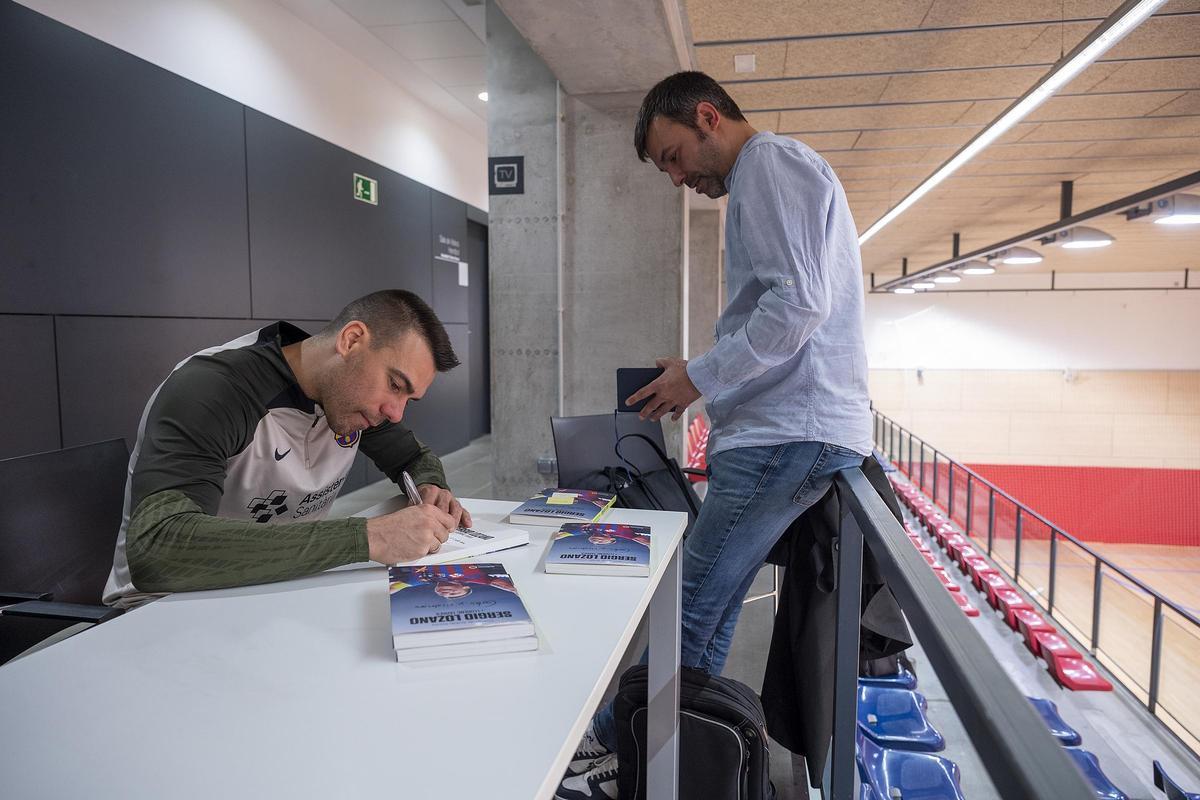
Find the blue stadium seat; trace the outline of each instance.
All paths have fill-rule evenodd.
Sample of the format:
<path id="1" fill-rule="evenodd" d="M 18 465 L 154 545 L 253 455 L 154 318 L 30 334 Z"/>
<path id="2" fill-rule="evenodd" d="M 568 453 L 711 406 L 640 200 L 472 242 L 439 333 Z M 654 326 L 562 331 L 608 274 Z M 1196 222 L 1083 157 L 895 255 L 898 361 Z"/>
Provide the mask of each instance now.
<path id="1" fill-rule="evenodd" d="M 960 779 L 959 769 L 954 762 L 937 755 L 881 747 L 860 733 L 857 737 L 859 774 L 862 782 L 861 800 L 891 800 L 898 797 L 908 800 L 964 800 L 959 783 Z"/>
<path id="2" fill-rule="evenodd" d="M 1194 793 L 1186 792 L 1168 776 L 1159 761 L 1155 760 L 1153 764 L 1155 786 L 1164 792 L 1168 800 L 1200 800 L 1200 793 Z"/>
<path id="3" fill-rule="evenodd" d="M 1042 717 L 1052 735 L 1064 746 L 1077 746 L 1081 744 L 1081 735 L 1065 721 L 1059 713 L 1055 703 L 1043 698 L 1027 697 Z"/>
<path id="4" fill-rule="evenodd" d="M 901 666 L 899 672 L 891 675 L 863 676 L 859 677 L 859 686 L 869 686 L 897 688 L 912 690 L 917 688 L 917 679 L 914 673 Z"/>
<path id="5" fill-rule="evenodd" d="M 918 692 L 895 688 L 868 686 L 859 686 L 857 726 L 861 732 L 878 744 L 888 748 L 934 752 L 945 748 L 944 738 L 928 721 L 924 712 L 927 706 L 925 697 Z"/>
<path id="6" fill-rule="evenodd" d="M 1128 796 L 1114 785 L 1102 771 L 1097 758 L 1094 754 L 1081 748 L 1069 747 L 1063 748 L 1074 761 L 1095 792 L 1095 796 L 1100 800 L 1129 800 Z"/>

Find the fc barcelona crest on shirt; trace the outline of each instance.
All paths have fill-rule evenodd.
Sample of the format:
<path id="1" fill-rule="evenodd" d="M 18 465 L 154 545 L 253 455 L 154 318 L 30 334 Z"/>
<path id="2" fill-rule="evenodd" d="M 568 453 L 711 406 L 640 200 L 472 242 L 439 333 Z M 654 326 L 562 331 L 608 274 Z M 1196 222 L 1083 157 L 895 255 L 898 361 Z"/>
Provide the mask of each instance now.
<path id="1" fill-rule="evenodd" d="M 341 447 L 346 448 L 354 446 L 357 442 L 360 435 L 360 431 L 355 431 L 348 434 L 334 434 L 335 441 Z"/>

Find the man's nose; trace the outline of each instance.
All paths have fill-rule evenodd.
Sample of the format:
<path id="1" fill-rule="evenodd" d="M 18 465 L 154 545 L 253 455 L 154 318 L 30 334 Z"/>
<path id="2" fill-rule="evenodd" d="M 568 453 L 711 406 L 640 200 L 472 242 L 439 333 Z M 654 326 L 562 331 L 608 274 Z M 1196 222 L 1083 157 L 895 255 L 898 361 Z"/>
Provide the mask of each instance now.
<path id="1" fill-rule="evenodd" d="M 393 423 L 397 423 L 401 421 L 406 407 L 406 401 L 402 400 L 398 401 L 392 401 L 384 404 L 381 410 L 386 418 Z"/>
<path id="2" fill-rule="evenodd" d="M 685 173 L 681 170 L 670 170 L 669 174 L 674 186 L 679 187 L 685 181 Z"/>

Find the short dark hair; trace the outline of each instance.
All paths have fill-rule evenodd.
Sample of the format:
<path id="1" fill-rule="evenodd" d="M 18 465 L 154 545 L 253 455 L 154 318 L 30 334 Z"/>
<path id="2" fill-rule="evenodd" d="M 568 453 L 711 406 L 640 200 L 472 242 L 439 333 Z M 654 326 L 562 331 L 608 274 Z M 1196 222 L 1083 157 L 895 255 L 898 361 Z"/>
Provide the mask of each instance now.
<path id="1" fill-rule="evenodd" d="M 643 161 L 648 161 L 646 140 L 649 128 L 655 118 L 660 116 L 699 131 L 699 127 L 696 121 L 696 111 L 700 102 L 709 102 L 725 117 L 745 122 L 745 118 L 736 103 L 720 84 L 703 72 L 687 71 L 674 74 L 662 80 L 649 91 L 641 105 L 635 127 L 634 143 L 639 159 Z"/>
<path id="2" fill-rule="evenodd" d="M 356 320 L 364 323 L 372 335 L 372 348 L 393 342 L 399 336 L 414 329 L 430 347 L 437 371 L 446 372 L 460 364 L 443 325 L 429 305 L 414 293 L 404 290 L 382 290 L 367 295 L 349 303 L 339 313 L 320 333 L 324 336 L 334 336 L 348 323 Z"/>

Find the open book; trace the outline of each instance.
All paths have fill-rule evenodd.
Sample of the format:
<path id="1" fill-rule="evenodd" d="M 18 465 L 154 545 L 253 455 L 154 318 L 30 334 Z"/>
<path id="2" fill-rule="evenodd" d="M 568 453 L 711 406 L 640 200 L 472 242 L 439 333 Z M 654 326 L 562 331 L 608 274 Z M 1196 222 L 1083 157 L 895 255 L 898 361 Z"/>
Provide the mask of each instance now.
<path id="1" fill-rule="evenodd" d="M 401 562 L 406 565 L 426 565 L 450 563 L 480 555 L 528 544 L 529 536 L 528 530 L 482 520 L 475 520 L 472 528 L 459 528 L 453 531 L 437 552 L 412 561 Z M 356 513 L 356 517 L 370 518 L 380 516 L 400 510 L 407 506 L 407 499 L 401 494 Z"/>

